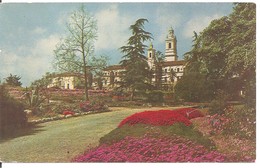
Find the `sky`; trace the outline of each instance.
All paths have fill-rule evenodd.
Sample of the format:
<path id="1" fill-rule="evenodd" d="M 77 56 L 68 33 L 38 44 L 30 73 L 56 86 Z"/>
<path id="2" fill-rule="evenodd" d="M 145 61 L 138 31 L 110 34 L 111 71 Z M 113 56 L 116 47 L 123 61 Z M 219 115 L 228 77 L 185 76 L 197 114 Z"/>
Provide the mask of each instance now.
<path id="1" fill-rule="evenodd" d="M 172 27 L 177 38 L 177 52 L 179 59 L 183 59 L 183 54 L 191 50 L 193 31 L 200 32 L 208 26 L 212 20 L 217 19 L 230 14 L 233 9 L 233 3 L 227 3 L 165 3 L 167 2 L 159 3 L 136 3 L 132 2 L 124 3 L 100 3 L 84 3 L 86 10 L 97 20 L 98 32 L 98 37 L 95 43 L 95 56 L 106 55 L 109 59 L 109 65 L 118 64 L 123 55 L 119 50 L 120 47 L 126 45 L 128 39 L 131 35 L 129 28 L 138 18 L 146 18 L 149 22 L 145 24 L 145 30 L 153 34 L 153 38 L 152 42 L 155 49 L 164 53 L 165 49 L 165 41 L 169 28 Z M 3 82 L 5 78 L 11 74 L 20 76 L 23 86 L 30 86 L 31 82 L 42 77 L 47 72 L 54 72 L 53 65 L 54 55 L 53 51 L 57 43 L 67 34 L 66 25 L 67 20 L 72 12 L 80 8 L 81 3 L 5 3 L 0 5 L 0 81 Z M 149 45 L 150 41 L 145 44 Z"/>

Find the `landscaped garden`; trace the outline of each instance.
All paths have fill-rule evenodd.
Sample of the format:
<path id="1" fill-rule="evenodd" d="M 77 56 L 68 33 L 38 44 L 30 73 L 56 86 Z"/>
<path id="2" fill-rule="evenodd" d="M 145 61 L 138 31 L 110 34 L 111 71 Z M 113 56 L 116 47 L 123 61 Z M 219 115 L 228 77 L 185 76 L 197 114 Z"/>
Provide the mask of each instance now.
<path id="1" fill-rule="evenodd" d="M 91 66 L 85 63 L 89 53 L 80 52 L 72 53 L 73 59 L 64 59 L 70 62 L 64 63 L 63 58 L 70 55 L 66 51 L 78 51 L 73 49 L 63 50 L 63 46 L 73 46 L 69 37 L 65 42 L 70 42 L 55 49 L 57 65 L 73 70 L 84 71 L 84 80 L 74 89 L 55 86 L 49 87 L 52 81 L 50 74 L 32 83 L 31 87 L 25 88 L 21 87 L 20 77 L 12 74 L 6 78 L 4 83 L 0 83 L 0 160 L 4 162 L 175 162 L 255 162 L 256 158 L 256 94 L 255 11 L 255 3 L 235 3 L 232 14 L 212 21 L 200 34 L 194 32 L 192 49 L 185 54 L 185 65 L 182 76 L 177 76 L 173 69 L 168 74 L 168 70 L 164 69 L 160 61 L 160 52 L 156 53 L 157 59 L 154 70 L 149 67 L 144 55 L 146 46 L 144 42 L 152 39 L 152 34 L 144 30 L 144 23 L 149 20 L 140 18 L 130 27 L 132 34 L 126 45 L 119 48 L 124 55 L 120 65 L 126 68 L 120 75 L 120 81 L 116 81 L 110 74 L 110 86 L 102 89 L 103 70 L 106 66 L 106 60 L 93 59 Z M 101 86 L 93 87 L 91 83 L 91 72 L 96 75 L 95 81 Z M 75 61 L 80 67 L 67 66 Z M 91 48 L 92 44 L 83 47 Z M 82 5 L 81 12 L 85 14 Z M 82 53 L 83 57 L 77 54 Z M 82 62 L 78 61 L 83 58 Z"/>
<path id="2" fill-rule="evenodd" d="M 231 153 L 235 151 L 222 152 L 223 148 L 217 145 L 215 136 L 206 135 L 201 132 L 199 126 L 197 129 L 192 123 L 192 119 L 203 118 L 207 120 L 199 110 L 191 108 L 179 108 L 181 109 L 169 110 L 147 111 L 136 113 L 126 118 L 119 123 L 118 127 L 100 139 L 100 145 L 94 148 L 88 150 L 83 154 L 76 157 L 71 161 L 76 162 L 238 162 L 254 162 L 255 158 L 254 144 L 248 145 L 245 140 L 237 139 L 241 143 L 236 147 L 244 149 L 238 153 Z M 211 131 L 215 131 L 216 127 L 214 124 Z M 247 145 L 247 148 L 241 147 Z M 211 122 L 212 118 L 207 121 Z M 222 122 L 222 120 L 218 120 L 218 122 Z M 233 141 L 231 139 L 227 141 Z M 223 141 L 222 143 L 228 143 Z"/>
<path id="3" fill-rule="evenodd" d="M 206 105 L 195 103 L 186 103 L 196 107 L 196 108 L 186 107 L 178 106 L 180 107 L 162 106 L 152 107 L 148 106 L 143 102 L 131 107 L 109 107 L 109 111 L 102 113 L 102 108 L 107 104 L 112 105 L 116 103 L 120 104 L 129 102 L 130 101 L 112 100 L 107 100 L 111 95 L 102 95 L 101 99 L 97 93 L 91 98 L 104 102 L 102 106 L 95 104 L 90 101 L 77 101 L 77 98 L 70 103 L 75 105 L 75 107 L 64 104 L 66 108 L 62 108 L 54 114 L 58 114 L 60 118 L 51 117 L 47 118 L 41 115 L 43 113 L 27 114 L 30 123 L 20 123 L 26 126 L 18 129 L 8 128 L 6 130 L 15 130 L 1 140 L 1 159 L 8 162 L 12 161 L 25 162 L 254 162 L 256 155 L 256 146 L 255 113 L 254 108 L 250 108 L 243 105 L 225 105 L 221 108 L 221 100 L 217 103 L 219 108 L 213 107 L 217 104 L 210 105 L 210 108 L 197 108 Z M 60 90 L 60 97 L 55 93 L 56 99 L 64 97 L 66 91 Z M 8 98 L 9 103 L 15 101 L 11 98 Z M 19 103 L 13 108 L 23 106 Z M 38 122 L 35 122 L 35 117 L 39 117 Z M 61 102 L 68 102 L 67 98 Z M 100 110 L 95 111 L 93 107 Z M 55 103 L 51 105 L 55 107 Z M 222 112 L 215 112 L 219 110 Z"/>

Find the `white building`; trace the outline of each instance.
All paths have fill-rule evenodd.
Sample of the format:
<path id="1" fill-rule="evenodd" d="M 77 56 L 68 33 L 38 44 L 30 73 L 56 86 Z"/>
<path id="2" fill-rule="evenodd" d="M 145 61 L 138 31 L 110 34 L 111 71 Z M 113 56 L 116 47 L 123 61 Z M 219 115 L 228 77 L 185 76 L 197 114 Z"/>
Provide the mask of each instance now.
<path id="1" fill-rule="evenodd" d="M 63 73 L 55 75 L 54 76 L 52 79 L 52 82 L 46 87 L 48 88 L 57 87 L 61 89 L 75 89 L 76 80 L 82 76 L 81 74 L 71 73 Z"/>
<path id="2" fill-rule="evenodd" d="M 184 70 L 185 66 L 185 60 L 178 60 L 177 49 L 177 39 L 172 28 L 170 28 L 167 36 L 165 42 L 165 60 L 162 62 L 158 62 L 158 59 L 156 57 L 156 51 L 151 44 L 147 51 L 147 61 L 150 69 L 155 69 L 155 65 L 159 65 L 161 67 L 162 71 L 160 78 L 161 82 L 162 88 L 166 90 L 172 90 L 176 83 L 183 75 Z M 112 65 L 105 68 L 103 72 L 102 85 L 103 89 L 111 90 L 119 85 L 117 84 L 121 81 L 122 73 L 125 69 L 120 65 Z M 55 86 L 64 89 L 75 89 L 75 83 L 76 79 L 83 80 L 83 75 L 79 74 L 71 73 L 64 73 L 56 76 L 52 79 L 52 83 L 48 86 L 49 88 Z M 93 82 L 91 86 L 95 89 L 98 89 L 98 81 L 94 78 Z M 151 82 L 156 82 L 155 74 Z"/>
<path id="3" fill-rule="evenodd" d="M 166 38 L 165 43 L 165 59 L 164 61 L 159 63 L 157 58 L 156 57 L 156 50 L 154 49 L 152 43 L 150 46 L 147 51 L 147 61 L 150 68 L 151 69 L 155 69 L 155 65 L 158 64 L 161 66 L 162 70 L 161 79 L 162 83 L 162 87 L 166 90 L 172 90 L 177 81 L 183 76 L 183 74 L 185 66 L 185 61 L 183 60 L 178 60 L 177 49 L 177 41 L 176 37 L 172 28 L 171 27 Z M 124 71 L 123 67 L 119 65 L 114 65 L 107 67 L 104 71 L 104 76 L 103 87 L 110 89 L 116 86 L 115 83 L 119 81 L 120 81 L 120 72 Z M 151 82 L 155 82 L 156 81 L 155 76 L 155 74 Z"/>

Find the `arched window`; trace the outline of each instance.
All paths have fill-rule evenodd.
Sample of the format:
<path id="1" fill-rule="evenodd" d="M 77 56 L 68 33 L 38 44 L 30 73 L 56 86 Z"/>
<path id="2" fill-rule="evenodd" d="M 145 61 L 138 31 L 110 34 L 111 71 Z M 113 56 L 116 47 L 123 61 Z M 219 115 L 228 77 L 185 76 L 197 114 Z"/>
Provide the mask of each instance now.
<path id="1" fill-rule="evenodd" d="M 152 53 L 149 53 L 149 57 L 151 58 L 152 57 Z"/>
<path id="2" fill-rule="evenodd" d="M 171 47 L 171 43 L 169 43 L 168 46 L 169 50 Z"/>

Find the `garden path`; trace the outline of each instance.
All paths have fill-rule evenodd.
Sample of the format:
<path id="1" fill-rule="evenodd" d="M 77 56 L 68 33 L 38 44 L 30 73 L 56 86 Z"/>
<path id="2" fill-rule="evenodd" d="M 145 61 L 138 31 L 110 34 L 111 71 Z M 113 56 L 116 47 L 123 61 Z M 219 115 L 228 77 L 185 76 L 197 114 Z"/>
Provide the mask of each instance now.
<path id="1" fill-rule="evenodd" d="M 74 157 L 84 152 L 88 146 L 90 147 L 97 146 L 100 138 L 111 131 L 117 127 L 121 120 L 128 116 L 137 112 L 148 110 L 173 109 L 172 107 L 154 107 L 133 109 L 125 108 L 119 107 L 121 108 L 110 108 L 113 112 L 100 113 L 96 114 L 70 118 L 63 120 L 56 121 L 38 124 L 34 131 L 22 136 L 0 142 L 0 160 L 4 162 L 20 162 L 24 163 L 29 162 L 68 162 Z"/>

